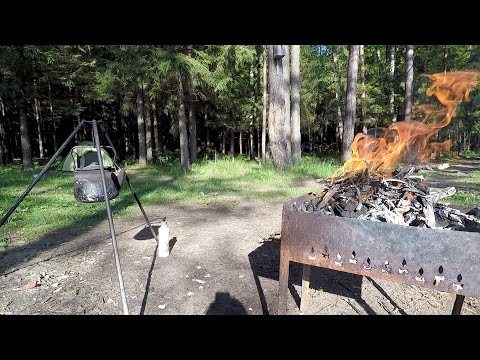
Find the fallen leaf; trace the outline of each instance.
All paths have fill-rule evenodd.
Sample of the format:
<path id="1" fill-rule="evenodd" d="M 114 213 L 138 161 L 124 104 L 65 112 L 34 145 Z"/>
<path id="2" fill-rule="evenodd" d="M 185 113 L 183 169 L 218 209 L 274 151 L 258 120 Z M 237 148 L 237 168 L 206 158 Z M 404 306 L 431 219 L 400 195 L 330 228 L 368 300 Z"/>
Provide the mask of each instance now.
<path id="1" fill-rule="evenodd" d="M 24 289 L 32 289 L 36 287 L 37 286 L 37 282 L 36 280 L 32 280 L 28 282 L 24 287 Z"/>

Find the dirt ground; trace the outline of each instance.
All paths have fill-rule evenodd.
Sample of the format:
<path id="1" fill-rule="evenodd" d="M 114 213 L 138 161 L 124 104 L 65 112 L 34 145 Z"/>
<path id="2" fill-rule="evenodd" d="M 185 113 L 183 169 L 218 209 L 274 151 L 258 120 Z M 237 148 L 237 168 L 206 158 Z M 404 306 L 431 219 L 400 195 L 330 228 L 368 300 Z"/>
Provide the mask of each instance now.
<path id="1" fill-rule="evenodd" d="M 210 207 L 173 205 L 149 207 L 145 209 L 156 228 L 161 217 L 166 216 L 170 230 L 171 255 L 165 259 L 156 257 L 156 242 L 149 233 L 140 210 L 115 222 L 115 226 L 126 295 L 130 314 L 196 314 L 200 315 L 241 314 L 256 315 L 277 313 L 278 279 L 282 202 L 242 203 L 234 207 Z M 27 243 L 14 244 L 5 250 L 0 250 L 0 314 L 122 314 L 122 306 L 108 223 L 104 221 L 83 231 L 64 229 Z M 432 290 L 380 280 L 372 280 L 359 276 L 313 267 L 311 277 L 311 290 L 307 314 L 444 314 L 451 300 L 450 295 Z M 301 314 L 299 307 L 302 266 L 291 262 L 288 302 L 288 314 Z M 467 297 L 461 314 L 480 314 L 480 300 Z M 318 189 L 318 184 L 312 179 L 298 186 L 299 196 L 313 189 Z M 479 162 L 472 165 L 475 170 L 480 167 Z"/>

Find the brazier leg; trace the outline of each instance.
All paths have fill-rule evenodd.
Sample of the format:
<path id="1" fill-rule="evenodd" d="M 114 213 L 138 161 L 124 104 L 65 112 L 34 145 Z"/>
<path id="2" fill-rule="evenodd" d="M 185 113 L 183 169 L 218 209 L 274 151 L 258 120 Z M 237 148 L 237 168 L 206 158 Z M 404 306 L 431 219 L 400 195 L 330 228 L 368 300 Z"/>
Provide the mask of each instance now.
<path id="1" fill-rule="evenodd" d="M 285 315 L 287 310 L 287 297 L 288 289 L 289 267 L 289 260 L 286 255 L 281 250 L 280 262 L 279 277 L 278 300 L 278 306 L 277 315 Z"/>
<path id="2" fill-rule="evenodd" d="M 310 290 L 310 280 L 311 266 L 309 265 L 304 264 L 303 266 L 302 283 L 301 298 L 300 311 L 304 313 L 307 309 Z"/>
<path id="3" fill-rule="evenodd" d="M 448 304 L 446 309 L 445 314 L 450 315 L 459 315 L 461 314 L 461 310 L 464 302 L 465 296 L 456 294 L 451 294 L 451 298 Z"/>

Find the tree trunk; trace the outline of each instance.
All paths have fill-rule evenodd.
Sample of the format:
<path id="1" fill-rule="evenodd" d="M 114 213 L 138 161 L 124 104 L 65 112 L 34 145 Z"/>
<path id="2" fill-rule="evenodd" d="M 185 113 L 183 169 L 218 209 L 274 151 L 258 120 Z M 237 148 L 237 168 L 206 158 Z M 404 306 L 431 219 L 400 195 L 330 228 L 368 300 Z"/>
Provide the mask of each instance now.
<path id="1" fill-rule="evenodd" d="M 286 138 L 287 150 L 288 163 L 288 167 L 290 167 L 292 159 L 291 136 L 291 82 L 290 75 L 291 71 L 290 60 L 290 46 L 287 46 L 287 50 L 284 59 L 285 65 L 283 73 L 284 77 L 283 81 L 284 81 L 283 89 L 285 102 L 285 116 L 284 125 Z"/>
<path id="2" fill-rule="evenodd" d="M 362 126 L 362 131 L 365 135 L 367 133 L 366 116 L 366 107 L 365 100 L 366 96 L 365 81 L 365 73 L 364 50 L 364 45 L 359 45 L 359 52 L 360 72 L 361 94 L 361 105 L 360 122 Z"/>
<path id="3" fill-rule="evenodd" d="M 50 112 L 51 114 L 53 130 L 52 133 L 52 137 L 54 149 L 54 154 L 58 149 L 56 135 L 56 125 L 55 116 L 53 108 L 52 92 L 51 88 L 51 84 L 49 81 L 48 85 L 49 105 Z"/>
<path id="4" fill-rule="evenodd" d="M 263 80 L 262 84 L 263 90 L 263 102 L 262 125 L 262 142 L 261 146 L 262 150 L 262 163 L 265 164 L 266 156 L 266 138 L 267 116 L 267 48 L 265 45 L 264 50 L 263 73 Z"/>
<path id="5" fill-rule="evenodd" d="M 79 88 L 76 88 L 73 96 L 75 107 L 78 103 L 79 105 L 80 92 Z M 84 136 L 83 131 L 79 131 L 76 136 L 76 137 L 80 143 L 81 142 L 84 141 Z M 79 125 L 81 121 L 81 114 L 79 111 L 76 118 L 77 122 L 75 127 Z"/>
<path id="6" fill-rule="evenodd" d="M 298 165 L 301 161 L 301 142 L 300 119 L 300 91 L 299 93 L 300 85 L 300 45 L 292 45 L 291 50 L 292 57 L 291 64 L 291 135 L 292 157 L 293 163 Z"/>
<path id="7" fill-rule="evenodd" d="M 20 134 L 21 142 L 22 156 L 23 170 L 32 170 L 32 158 L 30 140 L 28 129 L 27 117 L 25 110 L 25 100 L 24 96 L 23 83 L 22 85 L 21 96 L 20 100 L 18 104 L 18 108 L 20 124 Z"/>
<path id="8" fill-rule="evenodd" d="M 269 95 L 269 116 L 268 120 L 269 142 L 270 150 L 274 162 L 277 168 L 281 170 L 287 169 L 291 164 L 290 124 L 290 107 L 289 102 L 290 89 L 289 85 L 290 72 L 288 50 L 288 45 L 282 45 L 287 47 L 284 58 L 278 59 L 274 59 L 273 54 L 274 45 L 268 45 L 269 73 L 268 71 Z M 288 104 L 287 101 L 287 93 L 288 95 Z"/>
<path id="9" fill-rule="evenodd" d="M 137 110 L 137 115 L 138 137 L 138 150 L 139 166 L 145 166 L 147 157 L 146 148 L 146 133 L 144 115 L 143 89 L 143 83 L 141 79 L 138 79 L 137 82 L 136 102 Z"/>
<path id="10" fill-rule="evenodd" d="M 121 160 L 125 159 L 125 154 L 124 150 L 125 146 L 124 137 L 124 132 L 121 115 L 119 107 L 119 101 L 115 101 L 113 105 L 115 121 L 116 131 L 116 135 L 115 135 L 118 140 L 118 155 Z M 80 113 L 78 116 L 78 120 L 80 121 Z"/>
<path id="11" fill-rule="evenodd" d="M 233 158 L 234 154 L 234 131 L 232 128 L 230 131 L 230 154 Z"/>
<path id="12" fill-rule="evenodd" d="M 39 151 L 39 157 L 42 158 L 44 157 L 44 149 L 43 144 L 42 133 L 41 114 L 40 103 L 36 97 L 34 97 L 34 112 L 36 121 Z"/>
<path id="13" fill-rule="evenodd" d="M 161 136 L 160 125 L 158 121 L 158 116 L 155 101 L 153 101 L 151 105 L 151 109 L 153 116 L 153 134 L 156 153 L 156 157 L 157 156 L 163 152 L 162 145 Z"/>
<path id="14" fill-rule="evenodd" d="M 444 45 L 444 53 L 443 57 L 444 73 L 448 72 L 447 71 L 448 65 L 448 45 Z"/>
<path id="15" fill-rule="evenodd" d="M 224 126 L 222 129 L 222 150 L 221 148 L 222 154 L 224 154 L 226 153 L 226 130 Z"/>
<path id="16" fill-rule="evenodd" d="M 196 100 L 194 94 L 190 93 L 189 100 L 189 126 L 190 134 L 189 141 L 190 155 L 190 159 L 191 163 L 197 162 L 197 131 L 196 108 Z"/>
<path id="17" fill-rule="evenodd" d="M 206 145 L 208 149 L 210 145 L 210 129 L 208 125 L 208 117 L 207 112 L 205 112 L 204 117 L 204 125 L 206 129 Z"/>
<path id="18" fill-rule="evenodd" d="M 178 84 L 177 88 L 178 110 L 179 131 L 180 141 L 181 164 L 181 168 L 185 171 L 189 169 L 190 165 L 189 150 L 188 144 L 187 121 L 185 110 L 185 98 L 183 84 L 183 80 L 180 72 L 178 70 L 177 74 Z"/>
<path id="19" fill-rule="evenodd" d="M 130 133 L 129 128 L 130 118 L 128 117 L 123 123 L 123 127 L 124 139 L 125 149 L 124 149 L 126 157 L 127 156 L 129 156 L 131 151 Z"/>
<path id="20" fill-rule="evenodd" d="M 5 110 L 3 102 L 3 100 L 0 96 L 0 166 L 5 165 L 7 165 L 5 139 L 6 141 L 4 125 L 3 124 L 5 116 Z"/>
<path id="21" fill-rule="evenodd" d="M 189 129 L 190 135 L 189 139 L 190 159 L 191 163 L 195 163 L 197 160 L 197 131 L 196 108 L 196 100 L 192 81 L 189 81 Z M 194 58 L 193 45 L 188 45 L 187 53 L 190 58 Z"/>
<path id="22" fill-rule="evenodd" d="M 260 134 L 262 133 L 260 119 L 258 119 L 257 136 L 257 158 L 260 159 L 261 159 L 262 153 L 262 137 Z"/>
<path id="23" fill-rule="evenodd" d="M 311 133 L 311 127 L 308 128 L 309 140 L 309 153 L 312 154 L 313 152 L 313 141 Z"/>
<path id="24" fill-rule="evenodd" d="M 257 128 L 257 158 L 260 159 L 261 159 L 261 127 L 262 125 L 260 117 L 258 117 Z"/>
<path id="25" fill-rule="evenodd" d="M 146 157 L 147 161 L 151 161 L 153 158 L 153 137 L 154 139 L 152 125 L 151 111 L 150 113 L 151 107 L 150 102 L 148 96 L 146 92 L 147 88 L 144 84 L 144 89 L 143 93 L 144 97 L 144 102 L 145 124 L 145 137 L 146 153 Z"/>
<path id="26" fill-rule="evenodd" d="M 343 135 L 343 120 L 340 101 L 340 76 L 338 62 L 338 50 L 337 46 L 333 46 L 332 52 L 334 67 L 334 74 L 333 72 L 334 77 L 333 82 L 334 80 L 335 101 L 336 105 L 337 121 L 336 131 L 337 139 L 336 143 L 337 145 L 337 151 L 340 152 Z"/>
<path id="27" fill-rule="evenodd" d="M 388 82 L 389 90 L 389 96 L 390 114 L 392 118 L 392 122 L 396 122 L 397 118 L 395 108 L 395 95 L 394 86 L 395 64 L 395 52 L 396 48 L 395 45 L 389 45 L 387 49 L 388 58 L 389 66 Z"/>
<path id="28" fill-rule="evenodd" d="M 243 153 L 243 146 L 242 142 L 243 138 L 243 132 L 244 131 L 240 130 L 239 137 L 239 152 L 241 156 Z"/>
<path id="29" fill-rule="evenodd" d="M 250 123 L 249 134 L 250 141 L 249 142 L 249 159 L 252 160 L 253 160 L 255 156 L 254 151 L 254 134 L 253 117 Z"/>
<path id="30" fill-rule="evenodd" d="M 406 68 L 405 91 L 405 120 L 411 120 L 412 116 L 412 105 L 413 83 L 413 71 L 414 49 L 414 45 L 406 45 Z"/>
<path id="31" fill-rule="evenodd" d="M 41 106 L 39 101 L 37 98 L 37 89 L 36 80 L 33 80 L 34 84 L 34 114 L 36 122 L 37 130 L 37 136 L 39 151 L 39 157 L 42 158 L 44 157 L 44 151 L 42 134 L 41 113 Z"/>
<path id="32" fill-rule="evenodd" d="M 342 146 L 342 160 L 345 161 L 349 160 L 351 155 L 351 150 L 350 148 L 354 138 L 355 119 L 356 109 L 356 91 L 358 67 L 359 45 L 349 45 L 349 57 L 347 79 L 347 86 L 346 101 L 345 116 L 343 137 Z"/>

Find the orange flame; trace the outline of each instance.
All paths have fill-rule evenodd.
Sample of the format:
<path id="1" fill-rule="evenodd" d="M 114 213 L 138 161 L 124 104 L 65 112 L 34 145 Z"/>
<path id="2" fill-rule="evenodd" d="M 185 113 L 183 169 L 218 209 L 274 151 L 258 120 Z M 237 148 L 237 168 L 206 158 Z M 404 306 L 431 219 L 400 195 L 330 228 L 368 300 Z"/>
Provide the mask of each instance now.
<path id="1" fill-rule="evenodd" d="M 387 128 L 375 128 L 373 136 L 361 133 L 357 134 L 351 146 L 352 154 L 350 159 L 341 167 L 335 171 L 333 178 L 343 176 L 349 177 L 360 171 L 366 170 L 379 175 L 390 174 L 397 162 L 401 160 L 411 162 L 415 161 L 425 162 L 429 160 L 433 154 L 448 151 L 452 145 L 451 139 L 444 142 L 436 142 L 432 141 L 440 129 L 448 125 L 455 115 L 458 105 L 463 101 L 468 101 L 470 90 L 480 81 L 480 71 L 467 71 L 463 72 L 452 72 L 424 75 L 434 82 L 426 91 L 427 96 L 435 95 L 443 107 L 438 110 L 429 104 L 424 104 L 417 107 L 417 112 L 424 113 L 422 121 L 407 120 L 394 123 Z"/>

